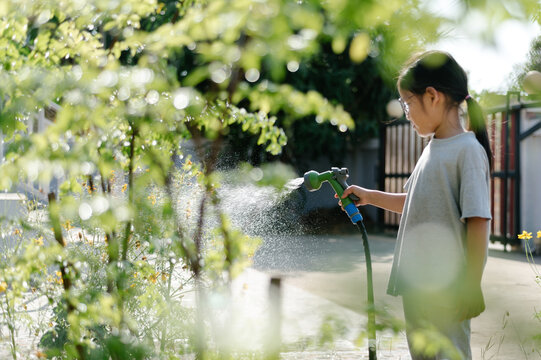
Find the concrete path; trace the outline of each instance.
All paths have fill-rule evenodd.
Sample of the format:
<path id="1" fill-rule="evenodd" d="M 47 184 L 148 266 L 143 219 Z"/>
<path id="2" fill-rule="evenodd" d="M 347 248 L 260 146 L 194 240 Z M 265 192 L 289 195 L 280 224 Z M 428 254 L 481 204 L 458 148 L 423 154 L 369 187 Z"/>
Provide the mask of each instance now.
<path id="1" fill-rule="evenodd" d="M 364 253 L 359 235 L 342 236 L 303 236 L 268 238 L 255 255 L 253 268 L 248 269 L 234 281 L 232 291 L 233 297 L 230 303 L 225 305 L 218 295 L 210 300 L 218 308 L 226 306 L 234 310 L 231 317 L 236 322 L 228 324 L 223 340 L 239 349 L 260 344 L 264 341 L 269 317 L 269 282 L 271 277 L 282 277 L 282 337 L 285 348 L 280 357 L 285 360 L 354 359 L 368 359 L 366 341 L 357 341 L 367 321 L 363 313 L 366 297 Z M 536 282 L 536 267 L 529 263 L 523 253 L 506 253 L 492 245 L 486 268 L 483 284 L 487 310 L 472 322 L 472 347 L 474 360 L 504 360 L 537 359 L 541 357 L 531 338 L 536 334 L 541 334 L 541 324 L 535 316 L 537 309 L 541 311 L 541 289 Z M 384 294 L 391 267 L 395 240 L 391 237 L 369 234 L 373 265 L 376 304 L 380 307 L 385 306 L 387 313 L 402 319 L 401 299 Z M 378 333 L 378 360 L 411 360 L 403 332 L 395 335 L 390 332 Z M 319 345 L 324 333 L 335 338 L 332 344 Z M 4 348 L 0 350 L 0 359 L 10 358 L 8 349 Z M 27 342 L 28 349 L 36 348 Z"/>
<path id="2" fill-rule="evenodd" d="M 366 296 L 365 291 L 365 272 L 364 255 L 359 235 L 346 236 L 306 236 L 287 238 L 267 239 L 255 257 L 254 268 L 268 276 L 282 276 L 284 285 L 284 328 L 288 326 L 288 316 L 296 317 L 294 313 L 288 314 L 287 310 L 290 302 L 298 304 L 298 308 L 304 310 L 296 314 L 312 325 L 312 331 L 317 330 L 317 313 L 325 313 L 325 309 L 332 309 L 343 317 L 364 323 L 361 315 Z M 486 267 L 483 284 L 487 310 L 480 316 L 472 321 L 472 350 L 474 359 L 538 359 L 541 355 L 531 338 L 536 334 L 541 334 L 541 323 L 535 318 L 536 310 L 541 311 L 541 289 L 536 282 L 536 267 L 528 262 L 524 253 L 506 253 L 496 245 L 491 245 L 490 254 Z M 391 267 L 394 247 L 394 238 L 380 235 L 369 235 L 373 266 L 376 304 L 384 304 L 390 314 L 403 318 L 400 299 L 384 294 Z M 303 358 L 299 353 L 283 354 L 286 359 L 330 358 L 345 359 L 365 359 L 366 348 L 356 346 L 345 336 L 349 348 L 336 349 L 329 353 L 307 352 Z M 378 357 L 392 359 L 409 359 L 404 333 L 395 337 L 377 334 L 380 339 Z M 303 291 L 296 294 L 293 289 L 298 289 Z"/>

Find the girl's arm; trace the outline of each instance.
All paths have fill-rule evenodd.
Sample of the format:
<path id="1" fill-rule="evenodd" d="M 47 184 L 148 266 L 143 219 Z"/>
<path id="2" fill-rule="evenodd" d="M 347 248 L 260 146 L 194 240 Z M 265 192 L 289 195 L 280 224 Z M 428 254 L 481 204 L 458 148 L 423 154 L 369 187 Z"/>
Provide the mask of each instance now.
<path id="1" fill-rule="evenodd" d="M 344 198 L 351 194 L 356 195 L 360 200 L 355 202 L 355 206 L 366 205 L 371 205 L 401 214 L 402 213 L 406 197 L 406 193 L 391 193 L 367 189 L 353 185 L 344 190 L 342 198 Z"/>
<path id="2" fill-rule="evenodd" d="M 489 234 L 489 228 L 490 220 L 485 218 L 476 217 L 466 218 L 466 271 L 464 281 L 466 282 L 463 297 L 465 303 L 461 310 L 461 319 L 467 319 L 475 317 L 484 311 L 485 307 L 484 301 L 481 289 L 481 280 L 486 259 Z"/>
<path id="3" fill-rule="evenodd" d="M 475 282 L 480 284 L 482 276 L 487 253 L 490 220 L 488 219 L 478 217 L 466 218 L 466 237 L 467 267 L 466 269 L 468 278 Z"/>

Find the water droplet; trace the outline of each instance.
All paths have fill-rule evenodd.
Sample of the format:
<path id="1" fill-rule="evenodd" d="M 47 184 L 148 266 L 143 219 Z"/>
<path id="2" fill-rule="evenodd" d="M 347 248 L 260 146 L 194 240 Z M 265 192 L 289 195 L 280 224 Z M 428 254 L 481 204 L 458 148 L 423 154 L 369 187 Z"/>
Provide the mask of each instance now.
<path id="1" fill-rule="evenodd" d="M 65 93 L 65 98 L 68 103 L 73 104 L 78 104 L 82 102 L 83 98 L 83 96 L 80 90 L 79 89 L 75 89 Z"/>
<path id="2" fill-rule="evenodd" d="M 156 90 L 152 90 L 150 91 L 149 91 L 145 99 L 148 104 L 153 105 L 157 103 L 159 99 L 159 94 Z"/>
<path id="3" fill-rule="evenodd" d="M 109 203 L 107 199 L 105 197 L 101 196 L 96 196 L 92 201 L 92 209 L 95 211 L 96 215 L 97 215 L 101 214 L 109 209 Z"/>
<path id="4" fill-rule="evenodd" d="M 117 96 L 119 100 L 124 101 L 130 98 L 131 94 L 130 88 L 127 86 L 122 86 L 119 90 Z"/>
<path id="5" fill-rule="evenodd" d="M 389 101 L 386 107 L 386 110 L 389 116 L 394 118 L 398 118 L 402 117 L 403 113 L 402 107 L 399 101 L 395 99 Z"/>
<path id="6" fill-rule="evenodd" d="M 48 22 L 51 17 L 51 13 L 49 9 L 44 9 L 46 10 L 41 11 L 36 20 L 36 23 L 38 26 L 46 23 L 47 22 Z"/>
<path id="7" fill-rule="evenodd" d="M 211 65 L 210 69 L 211 73 L 211 80 L 218 84 L 222 83 L 226 80 L 228 76 L 226 70 L 224 67 L 220 67 L 214 66 Z"/>
<path id="8" fill-rule="evenodd" d="M 339 131 L 341 132 L 345 132 L 349 129 L 348 128 L 345 124 L 341 124 L 339 127 Z"/>
<path id="9" fill-rule="evenodd" d="M 80 80 L 83 74 L 82 68 L 78 65 L 72 67 L 71 71 L 73 75 L 75 80 L 78 81 Z M 46 57 L 48 57 L 48 51 L 46 54 Z"/>
<path id="10" fill-rule="evenodd" d="M 92 215 L 92 208 L 87 202 L 83 203 L 79 206 L 79 215 L 82 220 L 88 220 Z"/>
<path id="11" fill-rule="evenodd" d="M 116 217 L 118 221 L 126 221 L 128 220 L 130 216 L 130 212 L 128 208 L 125 206 L 118 206 L 114 211 Z"/>
<path id="12" fill-rule="evenodd" d="M 297 51 L 306 48 L 307 44 L 306 40 L 303 36 L 299 35 L 292 35 L 288 38 L 287 42 L 291 50 Z"/>
<path id="13" fill-rule="evenodd" d="M 190 90 L 186 88 L 181 88 L 175 93 L 174 98 L 173 104 L 176 109 L 180 110 L 184 109 L 189 105 L 190 99 Z"/>
<path id="14" fill-rule="evenodd" d="M 150 69 L 146 68 L 143 68 L 139 69 L 135 69 L 132 73 L 132 81 L 137 84 L 142 85 L 148 83 L 152 81 L 154 77 L 154 72 Z"/>
<path id="15" fill-rule="evenodd" d="M 250 171 L 250 177 L 251 177 L 253 181 L 260 181 L 263 177 L 263 171 L 259 168 L 255 168 Z"/>
<path id="16" fill-rule="evenodd" d="M 99 85 L 107 87 L 110 87 L 115 86 L 118 80 L 118 76 L 115 72 L 108 70 L 104 70 L 106 71 L 101 72 L 97 79 Z"/>
<path id="17" fill-rule="evenodd" d="M 245 76 L 246 80 L 250 82 L 255 82 L 259 79 L 260 75 L 260 71 L 254 68 L 251 68 L 246 71 Z"/>
<path id="18" fill-rule="evenodd" d="M 299 63 L 296 61 L 290 61 L 287 63 L 287 67 L 288 71 L 292 72 L 296 72 L 299 68 Z"/>

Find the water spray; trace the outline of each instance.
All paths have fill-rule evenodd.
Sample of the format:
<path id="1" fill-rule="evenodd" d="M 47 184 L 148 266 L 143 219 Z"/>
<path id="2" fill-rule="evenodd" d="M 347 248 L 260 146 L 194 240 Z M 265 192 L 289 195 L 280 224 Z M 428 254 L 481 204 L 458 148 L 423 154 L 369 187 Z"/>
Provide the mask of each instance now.
<path id="1" fill-rule="evenodd" d="M 359 211 L 354 202 L 360 199 L 352 194 L 342 200 L 343 191 L 349 186 L 346 181 L 349 176 L 348 168 L 340 168 L 334 167 L 329 171 L 319 173 L 313 170 L 309 171 L 304 174 L 304 184 L 309 191 L 317 191 L 324 182 L 328 182 L 341 200 L 344 209 L 354 225 L 356 225 L 361 232 L 366 261 L 367 279 L 368 323 L 369 360 L 376 360 L 376 331 L 375 314 L 373 286 L 371 258 L 367 235 L 362 216 Z"/>

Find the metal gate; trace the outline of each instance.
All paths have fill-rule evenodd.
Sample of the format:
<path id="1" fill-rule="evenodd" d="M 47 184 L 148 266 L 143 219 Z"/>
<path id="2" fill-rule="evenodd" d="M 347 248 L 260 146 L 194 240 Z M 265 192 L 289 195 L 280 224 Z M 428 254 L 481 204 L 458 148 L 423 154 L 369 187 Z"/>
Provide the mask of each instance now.
<path id="1" fill-rule="evenodd" d="M 492 109 L 488 111 L 488 133 L 491 140 L 491 146 L 494 158 L 491 176 L 491 210 L 493 217 L 491 224 L 491 240 L 500 242 L 504 244 L 518 244 L 517 234 L 521 233 L 521 200 L 520 142 L 525 139 L 541 128 L 541 120 L 522 133 L 520 127 L 522 111 L 526 109 L 541 107 L 541 102 L 529 103 L 521 103 L 519 93 L 509 92 L 506 97 L 506 106 Z M 382 126 L 380 130 L 379 188 L 384 191 L 391 192 L 402 192 L 403 188 L 424 148 L 428 144 L 428 140 L 418 137 L 408 121 L 400 120 Z M 379 210 L 378 222 L 388 228 L 397 228 L 400 220 L 400 215 L 387 211 Z M 510 104 L 510 99 L 512 95 L 517 96 L 518 103 Z"/>
<path id="2" fill-rule="evenodd" d="M 404 192 L 403 188 L 424 148 L 428 144 L 428 140 L 417 136 L 409 121 L 405 120 L 400 120 L 381 126 L 380 131 L 379 189 L 391 193 Z M 379 210 L 378 219 L 378 223 L 391 228 L 397 228 L 400 221 L 400 215 L 393 212 L 383 210 Z"/>

